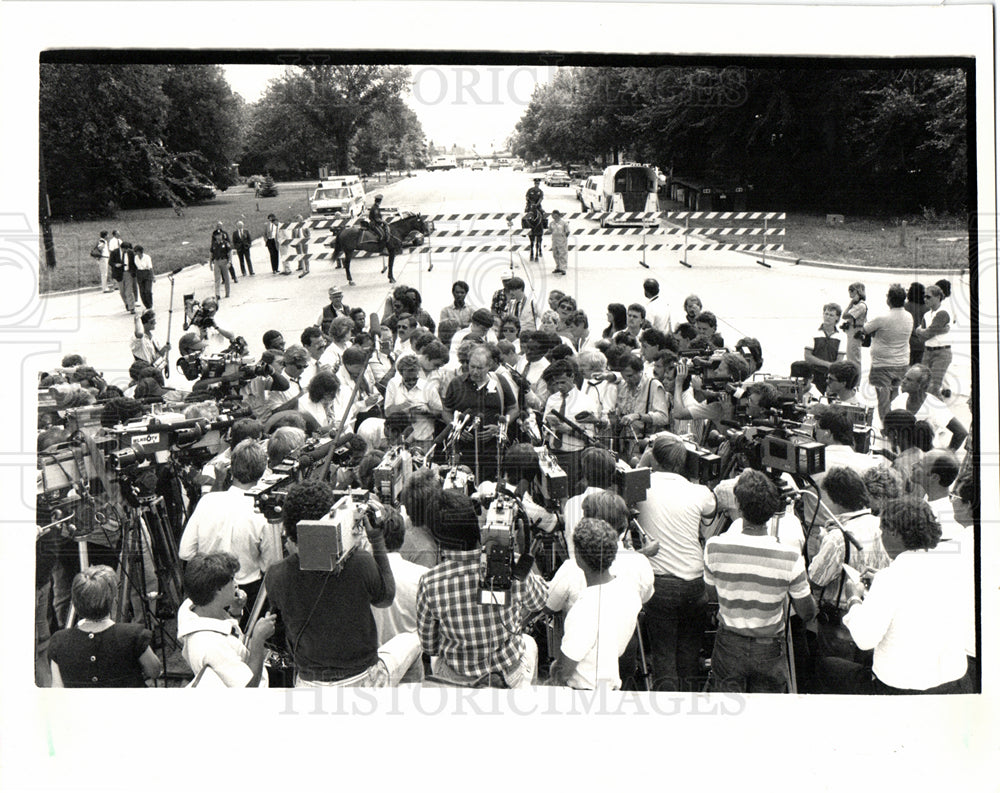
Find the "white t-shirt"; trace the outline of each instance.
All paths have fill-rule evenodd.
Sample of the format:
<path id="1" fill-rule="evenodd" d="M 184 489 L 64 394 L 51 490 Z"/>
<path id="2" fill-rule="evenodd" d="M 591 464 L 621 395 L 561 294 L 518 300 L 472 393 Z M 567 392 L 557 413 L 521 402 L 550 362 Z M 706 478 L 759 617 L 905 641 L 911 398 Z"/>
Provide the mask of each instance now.
<path id="1" fill-rule="evenodd" d="M 546 607 L 553 611 L 569 611 L 587 587 L 585 576 L 574 558 L 569 558 L 561 565 L 549 583 Z M 653 573 L 648 558 L 633 550 L 626 549 L 619 540 L 617 554 L 609 569 L 616 578 L 633 583 L 642 604 L 647 602 L 652 595 L 654 588 Z"/>
<path id="2" fill-rule="evenodd" d="M 641 607 L 639 597 L 632 585 L 623 579 L 616 578 L 607 584 L 587 587 L 567 615 L 561 649 L 566 657 L 579 663 L 567 682 L 570 687 L 578 689 L 594 689 L 600 684 L 616 689 L 621 687 L 618 665 L 618 659 L 625 650 L 636 628 L 636 618 Z"/>
<path id="3" fill-rule="evenodd" d="M 395 585 L 395 596 L 391 605 L 385 608 L 372 608 L 378 634 L 378 641 L 380 646 L 400 633 L 417 632 L 417 615 L 416 598 L 420 577 L 427 572 L 427 568 L 403 559 L 399 552 L 392 552 L 387 554 Z"/>
<path id="4" fill-rule="evenodd" d="M 707 487 L 692 483 L 678 474 L 653 471 L 646 500 L 638 504 L 640 524 L 646 533 L 660 544 L 659 552 L 650 560 L 655 574 L 669 574 L 687 581 L 701 577 L 704 569 L 704 558 L 700 541 L 702 516 L 714 513 L 716 506 L 715 496 Z"/>

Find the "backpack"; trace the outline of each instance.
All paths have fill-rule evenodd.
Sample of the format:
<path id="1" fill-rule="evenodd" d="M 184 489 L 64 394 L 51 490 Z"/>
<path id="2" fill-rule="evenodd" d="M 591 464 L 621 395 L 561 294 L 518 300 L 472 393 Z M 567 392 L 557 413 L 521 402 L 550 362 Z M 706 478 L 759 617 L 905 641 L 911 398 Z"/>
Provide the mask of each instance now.
<path id="1" fill-rule="evenodd" d="M 104 249 L 106 245 L 105 240 L 99 240 L 92 249 L 89 255 L 94 258 L 102 258 L 104 254 Z"/>

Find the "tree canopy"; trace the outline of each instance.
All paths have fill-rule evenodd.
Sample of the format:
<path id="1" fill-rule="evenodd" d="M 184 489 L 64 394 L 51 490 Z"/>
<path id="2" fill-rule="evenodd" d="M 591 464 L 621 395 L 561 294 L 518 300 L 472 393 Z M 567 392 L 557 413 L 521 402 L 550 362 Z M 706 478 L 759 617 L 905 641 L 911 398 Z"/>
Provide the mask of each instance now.
<path id="1" fill-rule="evenodd" d="M 527 159 L 614 161 L 620 156 L 649 162 L 674 175 L 752 186 L 755 205 L 873 212 L 965 209 L 967 193 L 966 90 L 964 71 L 957 69 L 774 69 L 703 67 L 563 67 L 548 84 L 538 86 L 510 141 L 514 153 Z"/>
<path id="2" fill-rule="evenodd" d="M 223 188 L 232 183 L 231 164 L 240 147 L 238 116 L 239 106 L 218 66 L 183 66 L 120 64 L 42 64 L 40 68 L 40 142 L 46 165 L 47 186 L 53 215 L 106 214 L 118 207 L 168 203 L 179 208 L 197 192 L 199 186 L 210 181 Z"/>
<path id="3" fill-rule="evenodd" d="M 271 83 L 266 93 L 250 110 L 250 129 L 241 163 L 244 172 L 268 172 L 284 178 L 314 177 L 321 166 L 330 166 L 340 173 L 381 168 L 387 159 L 409 166 L 423 157 L 424 135 L 417 116 L 401 100 L 412 79 L 406 68 L 365 65 L 312 65 L 286 69 L 285 75 Z"/>

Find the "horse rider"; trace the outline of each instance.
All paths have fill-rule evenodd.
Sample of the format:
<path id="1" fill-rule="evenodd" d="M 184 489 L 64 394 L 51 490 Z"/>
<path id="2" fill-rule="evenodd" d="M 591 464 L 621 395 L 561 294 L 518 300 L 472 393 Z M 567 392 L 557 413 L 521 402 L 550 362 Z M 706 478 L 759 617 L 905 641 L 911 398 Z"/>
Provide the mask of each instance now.
<path id="1" fill-rule="evenodd" d="M 380 246 L 387 244 L 389 239 L 389 231 L 388 226 L 382 215 L 381 202 L 383 198 L 383 194 L 377 194 L 374 199 L 374 202 L 369 211 L 368 219 L 370 228 L 378 237 L 378 242 Z"/>
<path id="2" fill-rule="evenodd" d="M 533 179 L 534 185 L 526 191 L 525 198 L 526 198 L 525 213 L 530 213 L 537 209 L 541 212 L 541 204 L 544 194 L 540 186 L 542 179 L 537 177 Z"/>

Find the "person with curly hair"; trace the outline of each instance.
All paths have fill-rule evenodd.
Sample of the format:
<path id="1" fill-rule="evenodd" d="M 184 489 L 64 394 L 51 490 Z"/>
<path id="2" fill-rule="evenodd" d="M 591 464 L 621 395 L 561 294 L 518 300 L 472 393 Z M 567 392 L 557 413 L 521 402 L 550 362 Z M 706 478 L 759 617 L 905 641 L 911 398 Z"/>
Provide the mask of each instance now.
<path id="1" fill-rule="evenodd" d="M 396 586 L 386 549 L 382 525 L 366 515 L 360 518 L 372 550 L 356 547 L 338 569 L 328 572 L 303 568 L 299 552 L 299 522 L 318 520 L 328 515 L 336 500 L 331 487 L 320 480 L 307 479 L 290 487 L 285 499 L 282 519 L 289 556 L 270 568 L 264 578 L 270 601 L 281 615 L 285 628 L 287 643 L 296 667 L 296 687 L 384 687 L 397 684 L 404 673 L 419 656 L 419 642 L 414 634 L 399 634 L 380 647 L 372 608 L 386 608 L 394 602 Z"/>
<path id="2" fill-rule="evenodd" d="M 931 552 L 941 541 L 941 526 L 927 502 L 909 495 L 886 503 L 881 514 L 882 543 L 892 563 L 875 575 L 869 591 L 860 583 L 846 582 L 849 610 L 842 620 L 860 650 L 874 649 L 872 669 L 834 657 L 820 662 L 820 678 L 827 693 L 929 694 L 960 693 L 967 668 L 965 641 L 963 570 L 961 554 Z"/>
<path id="3" fill-rule="evenodd" d="M 558 685 L 565 685 L 575 689 L 593 689 L 603 685 L 615 689 L 621 687 L 618 659 L 625 651 L 635 631 L 638 612 L 641 608 L 641 602 L 633 582 L 613 575 L 610 569 L 618 551 L 618 534 L 607 522 L 594 518 L 583 518 L 577 526 L 575 532 L 575 561 L 586 578 L 586 587 L 567 614 L 559 654 L 551 669 L 551 681 Z"/>

